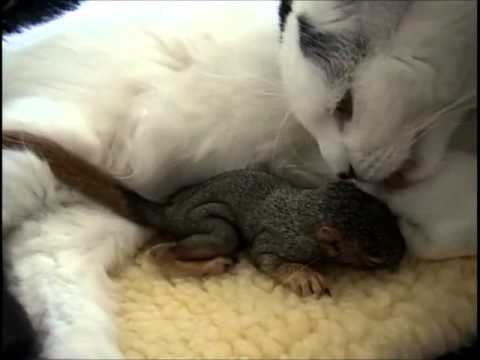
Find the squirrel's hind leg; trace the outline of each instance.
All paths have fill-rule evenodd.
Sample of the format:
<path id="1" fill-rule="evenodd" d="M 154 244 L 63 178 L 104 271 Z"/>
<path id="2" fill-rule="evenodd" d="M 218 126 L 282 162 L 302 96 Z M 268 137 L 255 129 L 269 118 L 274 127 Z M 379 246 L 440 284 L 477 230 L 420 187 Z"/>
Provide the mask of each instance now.
<path id="1" fill-rule="evenodd" d="M 233 225 L 235 219 L 230 209 L 226 204 L 215 202 L 207 202 L 192 209 L 188 214 L 184 220 L 188 220 L 189 236 L 182 239 L 171 248 L 171 253 L 177 260 L 201 260 L 210 259 L 219 256 L 228 256 L 232 255 L 238 250 L 240 242 L 239 235 Z"/>
<path id="2" fill-rule="evenodd" d="M 178 260 L 168 252 L 169 247 L 155 247 L 151 249 L 150 254 L 155 262 L 165 268 L 167 274 L 175 275 L 199 277 L 222 274 L 226 272 L 234 265 L 234 261 L 230 258 L 219 256 L 206 260 L 200 260 L 190 261 Z"/>
<path id="3" fill-rule="evenodd" d="M 239 246 L 239 238 L 234 228 L 225 220 L 218 218 L 207 218 L 202 220 L 201 225 L 201 230 L 206 232 L 193 234 L 182 239 L 177 242 L 167 246 L 160 246 L 152 249 L 151 253 L 156 261 L 170 265 L 174 272 L 192 276 L 217 275 L 228 271 L 234 263 L 233 257 Z"/>
<path id="4" fill-rule="evenodd" d="M 233 254 L 236 249 L 235 242 L 222 238 L 215 237 L 210 234 L 196 234 L 180 240 L 178 243 L 169 244 L 165 246 L 155 246 L 150 250 L 150 254 L 156 262 L 167 266 L 174 274 L 199 277 L 210 275 L 219 275 L 227 271 L 234 265 Z"/>

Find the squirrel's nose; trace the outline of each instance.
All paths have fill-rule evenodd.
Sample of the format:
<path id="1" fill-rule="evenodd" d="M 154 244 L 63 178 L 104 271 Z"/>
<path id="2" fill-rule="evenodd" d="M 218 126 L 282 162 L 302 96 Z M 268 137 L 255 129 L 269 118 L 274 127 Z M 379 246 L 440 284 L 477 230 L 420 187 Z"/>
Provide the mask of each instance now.
<path id="1" fill-rule="evenodd" d="M 352 166 L 350 165 L 349 164 L 349 168 L 348 172 L 344 171 L 337 174 L 338 177 L 343 180 L 354 179 L 356 178 L 356 175 Z"/>

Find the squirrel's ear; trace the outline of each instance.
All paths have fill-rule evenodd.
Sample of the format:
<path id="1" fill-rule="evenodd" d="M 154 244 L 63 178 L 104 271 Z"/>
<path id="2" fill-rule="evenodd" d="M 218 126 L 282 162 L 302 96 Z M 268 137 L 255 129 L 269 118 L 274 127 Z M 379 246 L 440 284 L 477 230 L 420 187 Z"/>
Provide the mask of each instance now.
<path id="1" fill-rule="evenodd" d="M 338 256 L 340 252 L 340 248 L 339 243 L 342 241 L 343 237 L 340 231 L 333 226 L 325 225 L 318 225 L 315 230 L 315 236 L 318 241 L 319 239 L 319 244 L 326 252 L 327 256 L 334 257 Z"/>

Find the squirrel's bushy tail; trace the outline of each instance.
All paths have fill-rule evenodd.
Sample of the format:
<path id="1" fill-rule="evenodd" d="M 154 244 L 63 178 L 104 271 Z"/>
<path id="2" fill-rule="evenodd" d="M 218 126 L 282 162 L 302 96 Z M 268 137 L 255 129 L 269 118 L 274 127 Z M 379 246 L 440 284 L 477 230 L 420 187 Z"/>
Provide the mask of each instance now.
<path id="1" fill-rule="evenodd" d="M 126 188 L 120 185 L 118 188 L 122 193 L 131 220 L 141 225 L 155 228 L 156 230 L 168 232 L 169 228 L 167 224 L 169 223 L 166 212 L 167 206 L 164 204 L 153 202 Z"/>
<path id="2" fill-rule="evenodd" d="M 111 175 L 55 142 L 43 136 L 33 134 L 23 131 L 7 130 L 2 132 L 2 149 L 23 149 L 31 151 L 48 163 L 53 174 L 61 181 L 96 202 L 106 207 L 117 214 L 141 225 L 149 226 L 152 213 L 159 220 L 163 208 L 160 204 L 154 203 L 127 189 Z"/>

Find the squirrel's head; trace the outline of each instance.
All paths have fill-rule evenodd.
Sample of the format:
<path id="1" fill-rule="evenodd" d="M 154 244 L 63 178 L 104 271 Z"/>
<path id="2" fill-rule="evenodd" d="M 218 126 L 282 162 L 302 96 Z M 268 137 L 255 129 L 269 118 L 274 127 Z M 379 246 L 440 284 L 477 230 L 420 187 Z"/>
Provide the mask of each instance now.
<path id="1" fill-rule="evenodd" d="M 319 220 L 314 226 L 314 235 L 324 256 L 338 263 L 368 269 L 395 268 L 400 262 L 405 252 L 406 246 L 395 217 L 388 207 L 381 201 L 362 191 L 352 184 L 347 182 L 336 182 L 323 191 L 319 205 Z"/>

